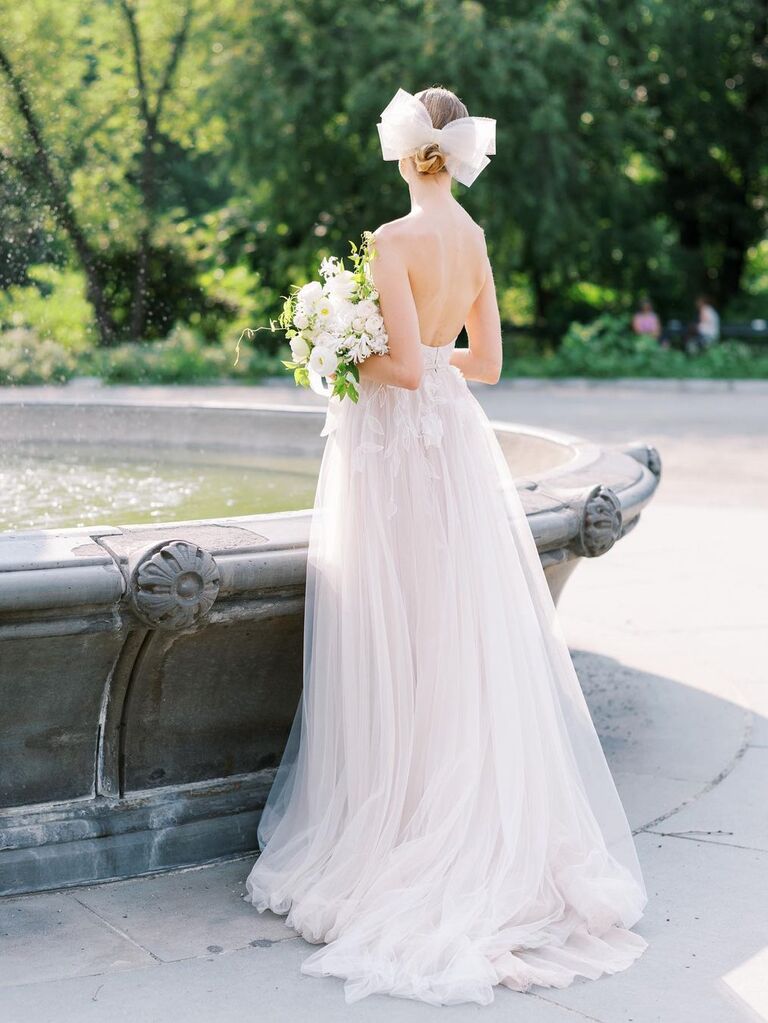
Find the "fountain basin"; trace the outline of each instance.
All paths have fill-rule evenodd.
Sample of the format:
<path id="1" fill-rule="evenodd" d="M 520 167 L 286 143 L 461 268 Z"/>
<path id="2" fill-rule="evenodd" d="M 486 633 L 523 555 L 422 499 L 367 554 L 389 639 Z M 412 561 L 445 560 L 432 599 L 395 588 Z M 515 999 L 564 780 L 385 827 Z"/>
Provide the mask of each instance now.
<path id="1" fill-rule="evenodd" d="M 117 878 L 214 860 L 256 849 L 256 824 L 300 696 L 305 572 L 310 511 L 294 511 L 126 525 L 106 522 L 61 529 L 29 529 L 0 535 L 0 893 L 9 894 Z M 316 466 L 322 451 L 322 409 L 239 404 L 159 405 L 139 401 L 67 400 L 23 401 L 0 404 L 0 433 L 6 445 L 83 447 L 90 444 L 143 446 L 192 463 L 210 454 L 248 469 L 269 459 Z M 497 422 L 494 427 L 513 471 L 554 598 L 582 557 L 602 556 L 634 526 L 658 484 L 661 463 L 655 450 L 641 443 L 608 450 L 576 437 Z"/>

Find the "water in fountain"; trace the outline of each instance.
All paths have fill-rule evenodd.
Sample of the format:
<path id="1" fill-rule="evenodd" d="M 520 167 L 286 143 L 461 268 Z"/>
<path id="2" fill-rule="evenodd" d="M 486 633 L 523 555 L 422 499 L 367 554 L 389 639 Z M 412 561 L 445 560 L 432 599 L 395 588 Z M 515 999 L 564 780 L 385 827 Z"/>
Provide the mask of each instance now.
<path id="1" fill-rule="evenodd" d="M 257 459 L 235 462 L 209 452 L 204 459 L 194 459 L 186 451 L 134 449 L 113 446 L 16 443 L 0 456 L 0 490 L 3 494 L 0 530 L 85 526 L 104 523 L 127 524 L 295 510 L 313 505 L 317 465 L 308 459 Z"/>

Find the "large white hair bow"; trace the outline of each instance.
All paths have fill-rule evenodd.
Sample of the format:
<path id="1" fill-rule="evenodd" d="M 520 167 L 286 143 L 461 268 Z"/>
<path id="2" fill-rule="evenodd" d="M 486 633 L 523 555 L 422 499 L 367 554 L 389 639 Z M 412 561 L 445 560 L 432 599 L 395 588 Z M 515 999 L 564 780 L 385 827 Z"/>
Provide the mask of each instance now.
<path id="1" fill-rule="evenodd" d="M 483 117 L 461 117 L 438 129 L 433 127 L 431 118 L 426 108 L 418 98 L 403 89 L 399 89 L 381 115 L 381 121 L 377 126 L 384 160 L 396 160 L 411 156 L 422 146 L 434 142 L 439 145 L 447 169 L 454 178 L 469 187 L 489 162 L 488 155 L 495 155 L 495 140 L 496 120 Z"/>

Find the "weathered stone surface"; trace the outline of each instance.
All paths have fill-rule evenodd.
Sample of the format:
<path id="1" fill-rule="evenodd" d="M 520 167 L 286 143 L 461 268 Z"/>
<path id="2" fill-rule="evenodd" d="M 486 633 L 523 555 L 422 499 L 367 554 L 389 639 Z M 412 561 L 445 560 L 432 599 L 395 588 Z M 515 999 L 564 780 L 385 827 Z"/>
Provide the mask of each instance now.
<path id="1" fill-rule="evenodd" d="M 5 808 L 93 796 L 101 703 L 105 685 L 124 640 L 124 634 L 100 619 L 82 622 L 81 631 L 67 635 L 47 634 L 41 629 L 37 635 L 22 637 L 7 636 L 0 643 L 0 805 Z M 0 877 L 2 873 L 2 855 L 0 851 Z"/>
<path id="2" fill-rule="evenodd" d="M 547 1000 L 570 1010 L 578 1020 L 583 1015 L 609 1023 L 630 1018 L 638 1023 L 652 1023 L 657 1020 L 695 1020 L 699 1023 L 747 1023 L 760 1018 L 768 1006 L 762 963 L 749 961 L 765 949 L 765 920 L 768 915 L 768 886 L 761 882 L 768 864 L 768 854 L 754 851 L 739 852 L 732 847 L 642 834 L 636 840 L 645 875 L 653 880 L 647 912 L 635 929 L 649 941 L 649 947 L 630 969 L 594 984 L 575 984 L 567 990 L 546 992 Z M 727 899 L 720 894 L 725 885 L 728 893 Z"/>
<path id="3" fill-rule="evenodd" d="M 0 942 L 3 946 L 0 958 L 0 988 L 5 989 L 0 997 L 4 1020 L 14 1019 L 4 1014 L 9 1010 L 7 990 L 10 986 L 38 984 L 69 977 L 87 976 L 104 972 L 113 974 L 154 963 L 152 955 L 138 945 L 130 943 L 78 901 L 64 893 L 43 894 L 34 899 L 0 900 Z M 31 1014 L 27 1018 L 31 1020 L 36 1018 Z"/>
<path id="4" fill-rule="evenodd" d="M 287 927 L 284 918 L 267 911 L 259 915 L 244 899 L 245 880 L 252 861 L 250 857 L 210 867 L 173 872 L 146 878 L 139 884 L 129 881 L 78 888 L 76 898 L 110 925 L 121 930 L 132 940 L 165 962 L 193 957 L 206 957 L 214 947 L 225 953 L 248 947 L 265 947 L 270 943 L 296 937 L 296 932 Z M 168 923 L 169 910 L 173 917 L 172 927 Z"/>
<path id="5" fill-rule="evenodd" d="M 276 601 L 262 617 L 251 617 L 208 626 L 182 637 L 161 633 L 148 634 L 143 650 L 140 670 L 135 671 L 127 698 L 131 710 L 124 718 L 120 790 L 126 792 L 230 777 L 276 766 L 300 696 L 303 640 L 303 616 L 297 603 L 285 603 L 283 613 Z"/>

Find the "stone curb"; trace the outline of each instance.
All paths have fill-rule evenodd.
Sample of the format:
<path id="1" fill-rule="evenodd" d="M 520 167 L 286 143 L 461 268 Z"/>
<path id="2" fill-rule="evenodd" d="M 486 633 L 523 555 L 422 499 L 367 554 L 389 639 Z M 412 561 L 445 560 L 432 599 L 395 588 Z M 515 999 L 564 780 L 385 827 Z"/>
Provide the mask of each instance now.
<path id="1" fill-rule="evenodd" d="M 536 377 L 503 377 L 495 386 L 503 390 L 526 390 L 550 388 L 600 390 L 620 388 L 639 391 L 661 391 L 669 393 L 734 393 L 768 394 L 768 379 L 631 378 L 599 378 L 577 377 L 560 378 Z M 289 378 L 269 376 L 255 382 L 225 379 L 197 384 L 187 382 L 180 384 L 105 384 L 97 378 L 75 378 L 63 384 L 0 385 L 0 401 L 16 398 L 26 391 L 39 397 L 47 393 L 53 398 L 58 394 L 75 391 L 100 391 L 106 395 L 113 389 L 140 391 L 145 388 L 168 388 L 171 392 L 177 387 L 208 389 L 214 392 L 221 387 L 239 386 L 246 390 L 255 387 L 278 388 L 290 384 Z M 482 389 L 488 385 L 470 382 L 470 387 Z"/>
<path id="2" fill-rule="evenodd" d="M 516 378 L 502 378 L 495 386 L 510 389 L 527 389 L 551 387 L 557 387 L 569 389 L 588 389 L 593 390 L 623 388 L 628 390 L 649 391 L 709 393 L 724 393 L 728 392 L 768 394 L 768 380 L 676 378 L 549 378 L 520 377 Z"/>

